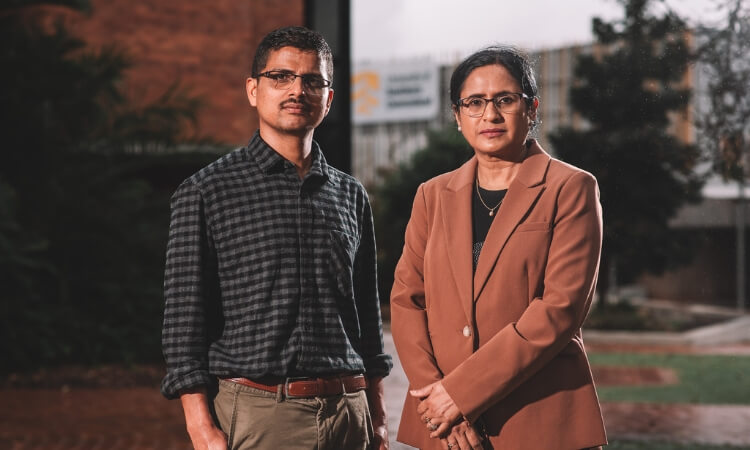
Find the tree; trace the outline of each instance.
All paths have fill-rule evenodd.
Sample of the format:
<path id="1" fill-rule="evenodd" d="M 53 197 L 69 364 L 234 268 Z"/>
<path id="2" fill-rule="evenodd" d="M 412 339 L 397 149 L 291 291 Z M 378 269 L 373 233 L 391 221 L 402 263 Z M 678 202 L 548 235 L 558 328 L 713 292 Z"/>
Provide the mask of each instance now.
<path id="1" fill-rule="evenodd" d="M 706 152 L 714 170 L 726 181 L 737 182 L 739 197 L 737 205 L 737 302 L 739 310 L 745 310 L 745 245 L 744 232 L 745 202 L 744 188 L 748 176 L 746 167 L 750 144 L 750 7 L 741 0 L 723 0 L 716 3 L 719 9 L 725 14 L 723 22 L 715 25 L 704 25 L 699 28 L 699 37 L 703 42 L 698 51 L 701 69 L 706 80 L 706 97 L 696 122 L 700 130 L 699 139 L 702 149 Z"/>
<path id="2" fill-rule="evenodd" d="M 671 11 L 657 18 L 649 12 L 650 0 L 619 0 L 624 9 L 624 18 L 610 22 L 594 19 L 591 24 L 597 40 L 595 49 L 603 52 L 580 56 L 575 67 L 576 85 L 570 89 L 571 108 L 588 122 L 586 129 L 561 128 L 549 135 L 554 149 L 560 158 L 593 173 L 599 181 L 604 219 L 604 238 L 598 290 L 602 305 L 605 301 L 611 273 L 627 281 L 645 271 L 658 273 L 687 258 L 690 247 L 683 236 L 669 228 L 668 221 L 684 203 L 698 201 L 703 180 L 693 171 L 699 155 L 696 147 L 682 142 L 668 132 L 671 114 L 687 111 L 691 91 L 681 83 L 692 58 L 686 39 L 687 30 L 684 22 Z"/>
<path id="3" fill-rule="evenodd" d="M 0 340 L 4 343 L 0 373 L 52 364 L 142 361 L 159 359 L 162 271 L 168 221 L 168 198 L 179 176 L 170 176 L 168 186 L 153 173 L 166 173 L 165 168 L 175 167 L 185 175 L 208 162 L 209 157 L 137 154 L 129 150 L 146 142 L 165 145 L 184 140 L 199 103 L 178 86 L 150 105 L 135 108 L 122 94 L 122 77 L 130 62 L 124 52 L 113 48 L 91 50 L 59 22 L 47 23 L 39 8 L 53 3 L 59 8 L 88 9 L 88 3 L 82 0 L 15 0 L 0 7 L 0 86 L 0 125 L 3 137 L 0 170 Z M 154 116 L 160 121 L 154 129 Z"/>
<path id="4" fill-rule="evenodd" d="M 387 302 L 392 287 L 395 268 L 403 250 L 405 229 L 409 218 L 415 194 L 420 184 L 435 176 L 455 169 L 468 160 L 473 154 L 462 135 L 453 126 L 442 130 L 435 130 L 428 132 L 428 141 L 426 147 L 415 152 L 408 161 L 387 172 L 383 182 L 375 189 L 372 202 L 373 206 L 376 237 L 378 249 L 378 276 L 381 301 Z"/>

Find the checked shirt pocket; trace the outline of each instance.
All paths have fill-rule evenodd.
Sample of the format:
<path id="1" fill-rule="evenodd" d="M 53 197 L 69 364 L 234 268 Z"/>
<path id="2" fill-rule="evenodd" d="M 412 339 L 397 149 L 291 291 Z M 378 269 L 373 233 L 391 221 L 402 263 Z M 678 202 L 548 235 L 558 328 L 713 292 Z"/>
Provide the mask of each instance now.
<path id="1" fill-rule="evenodd" d="M 330 231 L 331 242 L 330 257 L 331 262 L 330 269 L 337 288 L 340 293 L 347 297 L 353 297 L 353 268 L 357 245 L 357 238 L 345 232 L 336 230 Z"/>

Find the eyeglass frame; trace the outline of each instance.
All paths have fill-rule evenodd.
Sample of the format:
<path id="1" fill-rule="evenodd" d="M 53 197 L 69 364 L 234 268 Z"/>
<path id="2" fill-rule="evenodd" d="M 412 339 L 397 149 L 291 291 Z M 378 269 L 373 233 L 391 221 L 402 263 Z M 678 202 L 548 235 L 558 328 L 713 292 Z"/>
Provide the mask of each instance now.
<path id="1" fill-rule="evenodd" d="M 265 72 L 259 73 L 254 77 L 257 78 L 264 77 L 274 82 L 274 88 L 280 90 L 290 90 L 294 84 L 297 78 L 301 78 L 303 87 L 313 93 L 322 92 L 323 89 L 331 87 L 332 81 L 326 79 L 319 75 L 313 74 L 304 74 L 300 75 L 290 71 L 278 70 L 271 70 Z M 286 87 L 279 87 L 279 80 L 273 78 L 272 74 L 279 74 L 293 77 L 292 82 Z M 318 88 L 309 84 L 311 78 L 318 78 L 324 82 L 324 85 Z"/>
<path id="2" fill-rule="evenodd" d="M 523 92 L 506 92 L 490 98 L 486 98 L 477 96 L 471 96 L 458 99 L 455 105 L 460 111 L 462 107 L 468 110 L 468 106 L 464 106 L 463 103 L 465 100 L 474 99 L 484 101 L 484 105 L 481 113 L 473 115 L 467 111 L 465 115 L 475 118 L 481 117 L 485 114 L 488 103 L 492 103 L 498 113 L 503 113 L 502 108 L 495 103 L 495 99 L 496 99 L 511 95 L 519 95 L 519 101 L 525 99 L 527 102 L 533 99 Z M 512 115 L 518 111 L 509 112 L 505 112 Z"/>

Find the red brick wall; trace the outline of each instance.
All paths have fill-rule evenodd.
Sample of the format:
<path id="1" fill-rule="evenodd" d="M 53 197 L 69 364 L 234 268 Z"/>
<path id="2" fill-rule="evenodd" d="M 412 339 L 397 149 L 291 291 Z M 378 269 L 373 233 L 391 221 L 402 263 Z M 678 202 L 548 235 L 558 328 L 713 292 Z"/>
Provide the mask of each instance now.
<path id="1" fill-rule="evenodd" d="M 198 125 L 200 134 L 228 144 L 244 144 L 257 127 L 257 116 L 248 104 L 244 89 L 244 84 L 257 45 L 266 33 L 280 26 L 304 24 L 304 0 L 273 1 L 269 0 L 158 0 L 143 2 L 135 2 L 128 0 L 92 0 L 92 14 L 75 14 L 69 21 L 72 30 L 94 47 L 113 44 L 125 50 L 131 57 L 133 64 L 126 77 L 126 92 L 135 103 L 149 101 L 163 92 L 176 79 L 204 99 Z"/>

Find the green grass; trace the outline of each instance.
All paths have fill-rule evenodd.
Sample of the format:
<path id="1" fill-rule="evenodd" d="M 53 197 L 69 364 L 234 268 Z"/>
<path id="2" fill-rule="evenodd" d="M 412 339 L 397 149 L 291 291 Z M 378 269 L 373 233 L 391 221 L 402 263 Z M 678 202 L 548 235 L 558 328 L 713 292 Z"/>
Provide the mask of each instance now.
<path id="1" fill-rule="evenodd" d="M 716 445 L 684 444 L 647 441 L 630 441 L 612 440 L 608 446 L 604 447 L 607 450 L 739 450 L 743 449 L 747 450 L 748 447 L 722 446 Z"/>
<path id="2" fill-rule="evenodd" d="M 674 385 L 646 386 L 598 386 L 597 390 L 601 401 L 608 402 L 698 403 L 707 404 L 750 404 L 750 356 L 663 354 L 622 353 L 590 353 L 589 357 L 592 365 L 661 367 L 674 369 L 680 381 Z M 613 447 L 625 449 L 646 447 Z M 667 449 L 682 447 L 663 447 Z"/>

